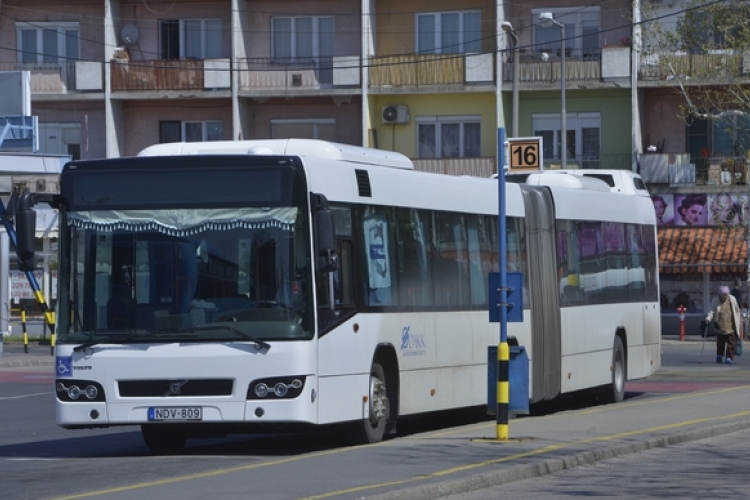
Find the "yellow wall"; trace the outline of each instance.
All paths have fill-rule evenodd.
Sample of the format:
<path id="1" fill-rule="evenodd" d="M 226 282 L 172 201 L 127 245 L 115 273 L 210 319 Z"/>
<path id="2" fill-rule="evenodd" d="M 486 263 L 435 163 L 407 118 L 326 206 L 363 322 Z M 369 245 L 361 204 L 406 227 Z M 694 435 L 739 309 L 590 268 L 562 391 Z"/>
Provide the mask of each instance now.
<path id="1" fill-rule="evenodd" d="M 411 54 L 415 52 L 416 13 L 451 12 L 458 11 L 481 10 L 482 28 L 482 52 L 493 52 L 495 47 L 495 5 L 484 0 L 464 0 L 458 5 L 454 2 L 450 2 L 443 0 L 413 0 L 409 2 L 396 2 L 392 0 L 377 0 L 375 9 L 376 21 L 376 54 L 382 56 L 388 55 Z"/>
<path id="2" fill-rule="evenodd" d="M 497 128 L 495 97 L 494 93 L 463 93 L 461 94 L 401 95 L 371 95 L 369 100 L 371 124 L 371 128 L 376 132 L 377 144 L 369 143 L 371 147 L 376 146 L 380 149 L 397 151 L 413 158 L 416 157 L 416 118 L 422 116 L 481 116 L 481 156 L 496 156 Z M 392 125 L 382 124 L 382 106 L 408 105 L 410 121 L 406 124 Z M 372 134 L 368 135 L 372 142 Z"/>

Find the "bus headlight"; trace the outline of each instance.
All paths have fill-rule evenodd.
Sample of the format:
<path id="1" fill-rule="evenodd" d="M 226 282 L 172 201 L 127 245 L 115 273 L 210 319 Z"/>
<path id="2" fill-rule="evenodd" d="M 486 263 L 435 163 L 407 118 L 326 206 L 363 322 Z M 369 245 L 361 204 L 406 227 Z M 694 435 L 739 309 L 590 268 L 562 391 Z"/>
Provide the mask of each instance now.
<path id="1" fill-rule="evenodd" d="M 268 393 L 268 387 L 265 383 L 260 383 L 255 386 L 255 390 L 254 391 L 256 395 L 260 398 L 265 398 Z"/>
<path id="2" fill-rule="evenodd" d="M 305 376 L 291 376 L 287 377 L 279 377 L 256 380 L 250 383 L 247 393 L 247 399 L 252 400 L 268 398 L 274 399 L 293 399 L 299 396 L 303 390 L 306 378 Z"/>
<path id="3" fill-rule="evenodd" d="M 55 386 L 57 399 L 66 402 L 78 402 L 105 401 L 104 392 L 101 385 L 92 381 L 78 380 L 58 379 Z"/>

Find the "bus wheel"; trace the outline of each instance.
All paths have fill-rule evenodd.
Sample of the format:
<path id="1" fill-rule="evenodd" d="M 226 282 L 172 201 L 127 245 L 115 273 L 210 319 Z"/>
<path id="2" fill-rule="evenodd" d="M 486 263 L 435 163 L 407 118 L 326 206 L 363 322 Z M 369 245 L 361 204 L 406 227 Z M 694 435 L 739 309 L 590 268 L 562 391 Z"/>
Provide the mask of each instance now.
<path id="1" fill-rule="evenodd" d="M 626 366 L 624 346 L 620 337 L 616 335 L 613 350 L 613 356 L 611 372 L 612 381 L 606 392 L 606 399 L 610 402 L 622 402 L 624 399 L 626 377 Z"/>
<path id="2" fill-rule="evenodd" d="M 390 415 L 390 404 L 387 396 L 386 381 L 383 368 L 379 363 L 375 362 L 371 368 L 369 384 L 369 418 L 362 421 L 365 443 L 376 443 L 382 441 L 385 434 L 387 422 Z"/>
<path id="3" fill-rule="evenodd" d="M 141 426 L 142 435 L 146 445 L 151 452 L 158 454 L 165 454 L 174 453 L 180 451 L 186 443 L 190 429 L 184 425 L 173 425 L 145 424 Z"/>

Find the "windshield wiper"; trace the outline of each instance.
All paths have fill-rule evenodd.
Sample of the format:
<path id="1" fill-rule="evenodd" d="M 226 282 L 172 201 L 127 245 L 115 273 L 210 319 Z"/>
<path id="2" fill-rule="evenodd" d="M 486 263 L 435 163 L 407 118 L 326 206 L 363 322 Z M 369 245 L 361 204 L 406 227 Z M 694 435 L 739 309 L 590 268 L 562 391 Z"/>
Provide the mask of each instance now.
<path id="1" fill-rule="evenodd" d="M 78 352 L 83 351 L 89 348 L 104 342 L 113 340 L 119 342 L 129 341 L 139 337 L 145 337 L 145 335 L 140 335 L 133 333 L 129 333 L 127 334 L 94 334 L 96 335 L 102 337 L 96 340 L 90 340 L 79 345 L 73 348 L 73 352 Z"/>
<path id="2" fill-rule="evenodd" d="M 270 350 L 271 346 L 270 344 L 233 327 L 224 325 L 217 325 L 215 326 L 206 326 L 177 329 L 170 329 L 158 330 L 155 334 L 173 334 L 190 333 L 203 331 L 224 330 L 228 331 L 245 339 L 255 343 L 256 345 L 266 349 L 266 350 Z"/>

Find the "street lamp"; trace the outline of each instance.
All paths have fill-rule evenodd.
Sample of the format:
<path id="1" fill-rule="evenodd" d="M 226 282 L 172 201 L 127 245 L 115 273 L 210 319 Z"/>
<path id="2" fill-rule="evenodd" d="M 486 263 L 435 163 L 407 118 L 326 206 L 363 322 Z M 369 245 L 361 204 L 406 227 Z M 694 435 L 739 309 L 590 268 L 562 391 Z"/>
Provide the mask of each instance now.
<path id="1" fill-rule="evenodd" d="M 509 34 L 513 41 L 513 75 L 512 94 L 513 98 L 512 111 L 512 129 L 513 137 L 518 137 L 519 133 L 519 126 L 518 122 L 519 118 L 519 68 L 518 59 L 519 55 L 518 50 L 518 37 L 513 28 L 510 22 L 504 21 L 501 26 L 503 31 Z"/>
<path id="2" fill-rule="evenodd" d="M 561 151 L 561 169 L 567 169 L 567 137 L 566 114 L 566 74 L 565 67 L 566 63 L 565 32 L 565 25 L 555 20 L 552 12 L 544 12 L 539 14 L 539 24 L 544 27 L 558 26 L 561 30 Z"/>

